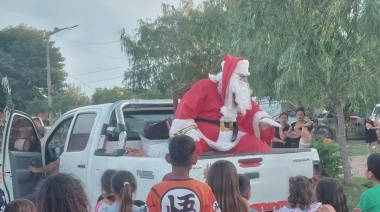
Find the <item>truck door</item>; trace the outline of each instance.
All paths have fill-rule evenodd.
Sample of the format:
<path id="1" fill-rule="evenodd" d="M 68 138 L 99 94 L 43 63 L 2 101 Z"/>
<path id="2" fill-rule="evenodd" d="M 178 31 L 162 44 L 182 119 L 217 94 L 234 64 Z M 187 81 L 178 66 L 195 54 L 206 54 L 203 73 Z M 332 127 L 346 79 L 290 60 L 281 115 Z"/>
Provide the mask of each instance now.
<path id="1" fill-rule="evenodd" d="M 26 114 L 20 111 L 11 111 L 4 131 L 3 142 L 3 153 L 2 158 L 3 162 L 2 167 L 5 192 L 8 200 L 23 198 L 33 193 L 38 183 L 44 176 L 43 174 L 34 174 L 28 170 L 28 166 L 35 166 L 40 167 L 44 164 L 42 162 L 41 145 L 36 133 L 36 129 L 31 118 Z"/>
<path id="2" fill-rule="evenodd" d="M 73 120 L 71 129 L 69 132 L 69 137 L 68 141 L 65 146 L 65 150 L 60 157 L 60 168 L 59 172 L 64 172 L 73 174 L 83 182 L 87 182 L 87 180 L 88 160 L 90 155 L 91 143 L 93 141 L 94 133 L 94 124 L 96 121 L 97 115 L 97 111 L 91 111 L 87 110 L 84 112 L 77 112 Z"/>

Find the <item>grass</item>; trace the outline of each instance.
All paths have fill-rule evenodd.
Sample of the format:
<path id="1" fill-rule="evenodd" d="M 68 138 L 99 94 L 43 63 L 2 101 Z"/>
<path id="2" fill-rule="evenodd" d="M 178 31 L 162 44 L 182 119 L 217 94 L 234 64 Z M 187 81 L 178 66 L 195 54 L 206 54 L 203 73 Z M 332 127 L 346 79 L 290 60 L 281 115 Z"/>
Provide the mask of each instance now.
<path id="1" fill-rule="evenodd" d="M 366 155 L 367 151 L 366 150 L 366 143 L 362 140 L 349 140 L 348 143 L 348 151 L 350 156 L 353 156 Z"/>

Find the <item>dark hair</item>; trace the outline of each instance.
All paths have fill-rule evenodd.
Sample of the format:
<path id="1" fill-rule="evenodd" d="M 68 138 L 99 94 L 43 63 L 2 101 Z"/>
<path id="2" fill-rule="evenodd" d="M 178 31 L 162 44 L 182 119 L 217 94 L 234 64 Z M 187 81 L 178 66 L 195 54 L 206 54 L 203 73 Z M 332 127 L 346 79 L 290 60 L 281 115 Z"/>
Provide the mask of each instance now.
<path id="1" fill-rule="evenodd" d="M 114 192 L 119 198 L 120 200 L 120 212 L 132 212 L 132 205 L 133 201 L 132 196 L 135 191 L 136 191 L 137 187 L 137 183 L 135 178 L 131 172 L 127 171 L 117 171 L 112 177 L 111 181 L 111 185 Z"/>
<path id="2" fill-rule="evenodd" d="M 76 212 L 81 211 L 85 212 L 89 211 L 89 202 L 83 188 L 82 183 L 71 175 L 63 173 L 59 173 L 51 175 L 44 180 L 37 195 L 36 204 L 36 211 L 41 212 Z"/>
<path id="3" fill-rule="evenodd" d="M 284 115 L 288 118 L 288 114 L 285 112 L 281 112 L 283 113 L 280 113 L 279 117 L 280 117 Z"/>
<path id="4" fill-rule="evenodd" d="M 239 176 L 239 190 L 242 196 L 244 196 L 245 193 L 248 192 L 251 187 L 249 178 L 245 175 L 241 174 L 237 175 Z"/>
<path id="5" fill-rule="evenodd" d="M 344 192 L 343 187 L 338 181 L 332 178 L 327 177 L 323 177 L 318 183 L 316 187 L 316 194 L 317 200 L 323 204 L 328 204 L 332 206 L 336 211 L 343 212 L 347 212 L 349 211 L 347 203 L 346 196 Z"/>
<path id="6" fill-rule="evenodd" d="M 380 153 L 373 153 L 368 157 L 367 162 L 368 171 L 371 171 L 375 178 L 380 181 Z"/>
<path id="7" fill-rule="evenodd" d="M 291 208 L 295 208 L 299 207 L 299 208 L 304 210 L 313 202 L 312 199 L 313 194 L 312 193 L 310 180 L 307 177 L 303 176 L 294 176 L 296 177 L 291 177 L 289 180 L 289 192 L 288 201 L 291 207 Z"/>
<path id="8" fill-rule="evenodd" d="M 298 112 L 303 112 L 304 115 L 306 115 L 305 108 L 301 106 L 302 107 L 298 107 L 296 110 L 296 114 Z"/>
<path id="9" fill-rule="evenodd" d="M 194 156 L 195 148 L 195 141 L 190 137 L 186 135 L 180 135 L 175 137 L 174 137 L 172 141 L 170 141 L 169 146 L 169 155 L 171 160 L 171 164 L 175 166 L 185 166 L 190 165 Z"/>
<path id="10" fill-rule="evenodd" d="M 116 195 L 112 194 L 111 180 L 112 176 L 118 171 L 111 169 L 107 169 L 103 174 L 101 178 L 101 184 L 102 194 L 103 198 L 105 198 L 113 202 L 114 200 L 115 202 L 115 196 Z"/>
<path id="11" fill-rule="evenodd" d="M 33 121 L 36 121 L 40 123 L 41 125 L 41 122 L 39 118 L 35 117 L 34 119 L 33 117 Z"/>
<path id="12" fill-rule="evenodd" d="M 4 212 L 34 212 L 36 211 L 36 207 L 35 206 L 30 200 L 24 199 L 17 199 L 7 204 L 4 210 Z"/>
<path id="13" fill-rule="evenodd" d="M 207 174 L 206 178 L 206 182 L 211 188 L 220 207 L 221 211 L 234 211 L 243 212 L 248 211 L 247 203 L 240 193 L 239 188 L 239 179 L 236 168 L 231 161 L 223 160 L 219 160 L 211 165 Z"/>

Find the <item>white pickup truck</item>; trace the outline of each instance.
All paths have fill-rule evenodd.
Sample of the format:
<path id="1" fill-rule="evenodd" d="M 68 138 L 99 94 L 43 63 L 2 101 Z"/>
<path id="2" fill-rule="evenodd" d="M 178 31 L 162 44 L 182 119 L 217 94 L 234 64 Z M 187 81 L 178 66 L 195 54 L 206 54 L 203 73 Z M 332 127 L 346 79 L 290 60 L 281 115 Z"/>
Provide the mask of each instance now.
<path id="1" fill-rule="evenodd" d="M 152 186 L 161 181 L 165 174 L 171 172 L 171 167 L 161 158 L 125 156 L 127 146 L 142 151 L 141 135 L 154 143 L 167 143 L 170 124 L 173 119 L 173 100 L 157 100 L 129 101 L 125 100 L 113 103 L 81 107 L 70 111 L 61 116 L 54 124 L 47 134 L 42 145 L 37 138 L 33 122 L 27 114 L 19 111 L 12 111 L 7 122 L 2 144 L 2 151 L 0 155 L 2 159 L 1 166 L 4 177 L 0 187 L 4 190 L 8 200 L 21 198 L 33 192 L 38 182 L 47 176 L 43 174 L 37 175 L 27 170 L 29 165 L 40 167 L 60 157 L 60 163 L 59 172 L 72 173 L 83 182 L 93 209 L 101 192 L 100 185 L 100 178 L 104 171 L 108 169 L 128 170 L 134 174 L 137 180 L 138 187 L 135 199 L 145 200 L 149 190 Z M 195 179 L 204 180 L 203 171 L 208 164 L 221 159 L 228 160 L 234 163 L 239 173 L 247 175 L 250 179 L 253 194 L 249 202 L 252 208 L 262 211 L 270 211 L 285 204 L 288 196 L 288 178 L 297 175 L 304 175 L 311 178 L 320 172 L 318 152 L 314 149 L 283 149 L 265 153 L 235 154 L 218 154 L 201 156 L 189 175 Z"/>

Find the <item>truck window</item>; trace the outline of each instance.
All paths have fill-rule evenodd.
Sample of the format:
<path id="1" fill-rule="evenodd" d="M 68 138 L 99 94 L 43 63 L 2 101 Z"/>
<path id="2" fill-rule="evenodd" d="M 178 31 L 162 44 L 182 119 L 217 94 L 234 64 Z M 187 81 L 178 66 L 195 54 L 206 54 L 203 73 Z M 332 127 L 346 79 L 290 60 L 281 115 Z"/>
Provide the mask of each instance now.
<path id="1" fill-rule="evenodd" d="M 39 139 L 37 137 L 32 121 L 25 117 L 19 115 L 15 115 L 13 119 L 12 118 L 11 130 L 9 138 L 9 143 L 8 147 L 10 151 L 17 151 L 36 152 L 40 152 L 41 146 Z"/>
<path id="2" fill-rule="evenodd" d="M 124 113 L 125 123 L 127 128 L 128 136 L 127 140 L 140 140 L 140 136 L 153 140 L 162 139 L 168 139 L 170 126 L 174 116 L 172 111 L 169 110 L 165 111 L 129 111 Z"/>
<path id="3" fill-rule="evenodd" d="M 46 154 L 48 162 L 46 164 L 57 159 L 62 153 L 68 136 L 68 133 L 73 117 L 70 117 L 60 123 L 58 127 L 56 127 L 54 131 L 49 138 L 47 142 L 47 154 Z"/>
<path id="4" fill-rule="evenodd" d="M 96 117 L 96 113 L 87 113 L 85 114 L 79 114 L 76 119 L 73 128 L 72 133 L 70 137 L 67 151 L 70 152 L 77 151 L 81 151 L 85 149 L 87 145 L 91 131 L 93 127 L 94 121 Z"/>

